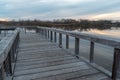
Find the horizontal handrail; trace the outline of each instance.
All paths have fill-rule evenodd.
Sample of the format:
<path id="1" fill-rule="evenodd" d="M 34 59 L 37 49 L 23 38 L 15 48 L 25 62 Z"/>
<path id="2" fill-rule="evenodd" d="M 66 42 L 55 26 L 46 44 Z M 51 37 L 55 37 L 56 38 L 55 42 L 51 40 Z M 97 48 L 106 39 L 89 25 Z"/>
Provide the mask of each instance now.
<path id="1" fill-rule="evenodd" d="M 0 28 L 0 31 L 6 31 L 11 30 L 15 30 L 15 28 Z"/>
<path id="2" fill-rule="evenodd" d="M 7 78 L 6 74 L 7 75 L 12 76 L 13 72 L 14 68 L 13 70 L 16 59 L 17 52 L 16 54 L 16 52 L 19 41 L 19 31 L 20 30 L 16 29 L 12 31 L 14 32 L 11 34 L 9 34 L 0 41 L 0 71 L 1 75 L 0 76 L 0 80 L 6 80 L 6 76 Z"/>
<path id="3" fill-rule="evenodd" d="M 78 56 L 79 52 L 79 39 L 82 39 L 90 41 L 90 56 L 89 56 L 90 58 L 89 63 L 92 63 L 91 66 L 94 62 L 94 43 L 97 43 L 113 47 L 114 49 L 114 56 L 113 60 L 112 73 L 111 75 L 107 72 L 110 72 L 108 71 L 103 69 L 102 71 L 107 71 L 104 73 L 106 73 L 110 76 L 112 77 L 110 78 L 113 80 L 115 80 L 120 79 L 120 42 L 118 41 L 106 39 L 98 36 L 88 34 L 75 32 L 71 31 L 64 30 L 60 29 L 53 28 L 43 27 L 37 27 L 36 32 L 40 33 L 46 37 L 46 38 L 50 38 L 50 41 L 53 42 L 53 36 L 54 38 L 54 42 L 56 42 L 56 36 L 57 38 L 56 33 L 60 34 L 59 35 L 59 47 L 62 48 L 62 34 L 65 34 L 66 36 L 66 49 L 70 48 L 69 47 L 69 36 L 71 36 L 75 38 L 75 53 L 76 57 L 80 57 Z M 53 35 L 54 32 L 54 37 Z"/>
<path id="4" fill-rule="evenodd" d="M 75 32 L 71 31 L 64 30 L 53 28 L 39 27 L 37 28 L 43 29 L 50 30 L 48 31 L 53 31 L 59 33 L 68 35 L 74 37 L 83 39 L 87 40 L 98 43 L 110 46 L 116 48 L 120 48 L 120 42 L 113 40 L 105 39 L 101 37 L 93 35 L 82 33 Z"/>

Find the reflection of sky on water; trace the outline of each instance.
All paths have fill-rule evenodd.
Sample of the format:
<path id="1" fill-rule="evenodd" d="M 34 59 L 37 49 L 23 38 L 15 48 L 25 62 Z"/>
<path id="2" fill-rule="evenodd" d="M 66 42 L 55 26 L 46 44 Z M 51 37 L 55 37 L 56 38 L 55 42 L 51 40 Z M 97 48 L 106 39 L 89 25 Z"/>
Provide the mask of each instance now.
<path id="1" fill-rule="evenodd" d="M 95 29 L 91 29 L 88 31 L 82 31 L 82 33 L 90 34 L 99 36 L 104 38 L 111 39 L 117 41 L 119 41 L 120 43 L 120 28 L 111 28 L 113 29 L 101 30 Z M 76 29 L 75 31 L 77 31 Z"/>
<path id="2" fill-rule="evenodd" d="M 94 57 L 94 62 L 99 65 L 110 71 L 112 71 L 112 66 L 113 58 L 114 48 L 109 46 L 104 45 L 96 43 L 95 42 Z M 120 43 L 120 36 L 119 38 L 120 32 L 120 28 L 116 29 L 117 28 L 111 28 L 113 29 L 101 30 L 95 29 L 91 29 L 88 31 L 81 31 L 82 33 L 89 34 L 93 36 L 95 36 L 106 39 L 110 40 L 119 41 Z M 90 49 L 90 41 L 85 40 L 81 39 L 80 40 L 80 44 L 79 48 L 80 52 L 79 51 L 79 56 L 82 56 L 88 59 L 89 61 Z M 74 42 L 74 37 L 70 37 L 69 44 L 70 42 L 69 47 L 71 48 L 69 48 L 71 52 L 74 52 L 74 46 L 75 40 Z M 79 32 L 79 30 L 75 30 L 75 32 Z"/>
<path id="3" fill-rule="evenodd" d="M 97 34 L 110 36 L 118 38 L 120 38 L 119 36 L 120 34 L 120 29 L 116 30 L 100 30 L 92 29 L 89 31 L 87 31 L 93 34 Z"/>

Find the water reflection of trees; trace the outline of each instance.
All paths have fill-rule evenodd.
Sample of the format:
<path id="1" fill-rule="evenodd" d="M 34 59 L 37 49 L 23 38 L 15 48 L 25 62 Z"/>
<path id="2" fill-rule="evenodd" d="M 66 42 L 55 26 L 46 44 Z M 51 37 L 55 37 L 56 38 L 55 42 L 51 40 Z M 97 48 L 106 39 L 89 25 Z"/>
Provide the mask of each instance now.
<path id="1" fill-rule="evenodd" d="M 120 22 L 115 22 L 108 20 L 104 20 L 94 21 L 84 20 L 80 20 L 66 19 L 59 19 L 61 20 L 58 19 L 56 20 L 51 21 L 47 21 L 33 20 L 26 20 L 14 21 L 10 21 L 4 22 L 6 21 L 2 22 L 1 20 L 0 24 L 2 25 L 9 26 L 41 26 L 50 27 L 61 28 L 67 30 L 76 30 L 77 29 L 82 30 L 97 29 L 103 30 L 104 29 L 111 29 L 111 27 L 120 27 Z M 28 29 L 32 29 L 33 27 L 32 28 L 28 28 Z"/>

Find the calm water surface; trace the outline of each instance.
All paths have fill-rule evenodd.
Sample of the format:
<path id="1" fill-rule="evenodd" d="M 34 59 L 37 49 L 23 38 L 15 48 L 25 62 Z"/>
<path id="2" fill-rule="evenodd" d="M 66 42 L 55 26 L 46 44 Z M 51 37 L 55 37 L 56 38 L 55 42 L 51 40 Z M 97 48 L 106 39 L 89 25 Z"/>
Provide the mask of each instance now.
<path id="1" fill-rule="evenodd" d="M 120 28 L 113 28 L 105 30 L 91 29 L 87 31 L 82 31 L 82 33 L 86 33 L 89 34 L 102 36 L 102 37 L 115 40 L 120 42 Z M 76 30 L 74 31 L 78 31 L 78 32 L 80 31 Z"/>
<path id="2" fill-rule="evenodd" d="M 99 65 L 110 71 L 112 71 L 112 67 L 113 59 L 114 48 L 109 46 L 103 45 L 96 43 L 95 42 L 95 46 L 94 53 L 95 53 L 94 58 L 94 62 Z M 87 31 L 81 31 L 78 29 L 74 30 L 75 32 L 79 32 L 87 34 L 89 34 L 101 37 L 102 38 L 113 40 L 120 42 L 120 28 L 111 28 L 113 29 L 101 30 L 95 29 L 91 29 Z M 86 58 L 87 59 L 89 59 L 90 47 L 90 42 L 86 40 L 80 39 L 80 49 L 79 56 L 82 56 Z M 75 38 L 74 37 L 70 37 L 70 42 L 69 40 L 70 45 L 69 49 L 74 55 L 74 53 Z M 65 39 L 65 35 L 63 35 L 63 46 L 64 48 L 66 43 L 65 42 L 66 37 Z"/>

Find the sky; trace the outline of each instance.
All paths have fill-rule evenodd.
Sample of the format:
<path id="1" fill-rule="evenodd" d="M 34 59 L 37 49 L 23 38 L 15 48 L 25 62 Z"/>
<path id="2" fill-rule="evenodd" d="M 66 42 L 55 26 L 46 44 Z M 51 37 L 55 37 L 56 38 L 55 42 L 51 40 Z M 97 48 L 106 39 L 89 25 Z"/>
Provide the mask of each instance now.
<path id="1" fill-rule="evenodd" d="M 26 20 L 30 19 L 31 20 L 37 19 L 42 20 L 50 20 L 67 18 L 70 19 L 77 19 L 75 20 L 81 19 L 98 20 L 104 20 L 102 19 L 109 20 L 120 20 L 120 0 L 0 0 L 0 20 L 22 20 L 20 19 Z"/>

